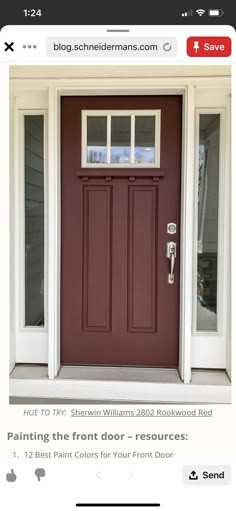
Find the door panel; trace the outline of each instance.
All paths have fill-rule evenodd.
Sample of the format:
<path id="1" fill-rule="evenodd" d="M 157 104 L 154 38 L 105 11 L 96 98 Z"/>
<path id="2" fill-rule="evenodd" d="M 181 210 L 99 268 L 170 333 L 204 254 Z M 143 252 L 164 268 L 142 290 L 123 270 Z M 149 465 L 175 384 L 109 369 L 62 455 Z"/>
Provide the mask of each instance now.
<path id="1" fill-rule="evenodd" d="M 129 186 L 128 193 L 128 332 L 156 332 L 157 326 L 157 304 L 156 286 L 157 268 L 156 259 L 157 219 L 157 186 Z"/>
<path id="2" fill-rule="evenodd" d="M 61 144 L 62 148 L 61 203 L 61 362 L 67 364 L 150 366 L 178 366 L 179 310 L 179 248 L 181 141 L 181 96 L 120 97 L 63 97 L 61 105 Z M 104 172 L 91 168 L 81 169 L 81 111 L 88 110 L 161 109 L 161 158 L 160 168 L 150 170 L 143 168 L 135 174 L 134 170 L 113 168 Z M 177 243 L 177 252 L 174 284 L 168 284 L 168 274 L 170 270 L 170 261 L 166 257 L 166 244 L 169 240 Z M 177 233 L 167 234 L 167 224 L 171 222 L 177 223 Z"/>
<path id="3" fill-rule="evenodd" d="M 83 237 L 82 241 L 83 249 L 83 265 L 82 269 L 83 281 L 83 294 L 82 298 L 83 312 L 83 331 L 109 331 L 111 327 L 111 310 L 110 306 L 111 298 L 111 255 L 112 245 L 111 226 L 112 204 L 112 191 L 110 186 L 85 186 L 83 188 Z"/>

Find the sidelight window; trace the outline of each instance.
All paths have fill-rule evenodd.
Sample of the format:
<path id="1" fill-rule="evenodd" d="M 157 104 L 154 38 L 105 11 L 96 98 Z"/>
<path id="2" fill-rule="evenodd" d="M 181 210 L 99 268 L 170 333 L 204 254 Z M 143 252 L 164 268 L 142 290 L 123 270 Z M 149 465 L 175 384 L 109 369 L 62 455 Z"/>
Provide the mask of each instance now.
<path id="1" fill-rule="evenodd" d="M 44 222 L 44 179 L 45 158 L 44 154 L 45 150 L 44 143 L 44 115 L 25 115 L 24 118 L 24 283 L 23 287 L 24 291 L 24 326 L 29 327 L 44 327 L 45 323 L 44 284 L 44 269 L 45 265 L 44 256 L 44 233 L 45 229 Z"/>
<path id="2" fill-rule="evenodd" d="M 220 159 L 220 114 L 216 113 L 208 113 L 199 115 L 199 145 L 198 168 L 198 229 L 197 254 L 197 331 L 217 331 L 218 304 L 218 242 L 219 220 L 218 216 L 219 204 L 219 181 Z"/>

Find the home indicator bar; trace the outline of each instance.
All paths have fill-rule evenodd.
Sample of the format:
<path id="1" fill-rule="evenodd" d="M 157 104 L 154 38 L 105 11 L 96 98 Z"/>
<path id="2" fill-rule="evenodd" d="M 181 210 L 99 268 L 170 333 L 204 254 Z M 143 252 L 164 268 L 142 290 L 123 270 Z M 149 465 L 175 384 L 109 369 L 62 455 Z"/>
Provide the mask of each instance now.
<path id="1" fill-rule="evenodd" d="M 137 507 L 160 507 L 160 503 L 96 503 L 98 504 L 84 503 L 82 504 L 77 502 L 76 507 L 134 507 L 132 508 Z"/>

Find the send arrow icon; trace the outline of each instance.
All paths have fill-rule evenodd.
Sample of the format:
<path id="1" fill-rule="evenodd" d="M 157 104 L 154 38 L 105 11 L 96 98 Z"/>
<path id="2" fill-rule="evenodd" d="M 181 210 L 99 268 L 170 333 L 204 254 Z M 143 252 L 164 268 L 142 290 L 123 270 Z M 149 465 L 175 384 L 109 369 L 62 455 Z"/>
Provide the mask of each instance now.
<path id="1" fill-rule="evenodd" d="M 198 480 L 198 476 L 196 472 L 193 470 L 189 476 L 189 480 L 194 480 L 192 481 L 197 480 Z"/>

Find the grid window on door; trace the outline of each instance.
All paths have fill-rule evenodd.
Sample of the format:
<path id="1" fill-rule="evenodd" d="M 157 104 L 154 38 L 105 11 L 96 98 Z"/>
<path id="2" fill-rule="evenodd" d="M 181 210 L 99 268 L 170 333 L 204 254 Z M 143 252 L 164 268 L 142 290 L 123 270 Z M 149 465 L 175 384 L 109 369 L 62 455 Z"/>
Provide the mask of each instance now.
<path id="1" fill-rule="evenodd" d="M 108 111 L 99 110 L 97 111 L 82 111 L 82 168 L 87 167 L 103 168 L 120 167 L 135 167 L 160 168 L 160 122 L 161 114 L 160 110 L 118 111 Z"/>

